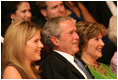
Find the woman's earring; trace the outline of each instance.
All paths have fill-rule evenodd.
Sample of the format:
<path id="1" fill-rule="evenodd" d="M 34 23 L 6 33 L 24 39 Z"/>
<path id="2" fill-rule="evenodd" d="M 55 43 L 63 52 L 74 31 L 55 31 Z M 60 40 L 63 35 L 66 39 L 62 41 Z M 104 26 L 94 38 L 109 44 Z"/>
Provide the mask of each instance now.
<path id="1" fill-rule="evenodd" d="M 12 19 L 11 22 L 12 24 L 14 21 L 14 19 Z"/>

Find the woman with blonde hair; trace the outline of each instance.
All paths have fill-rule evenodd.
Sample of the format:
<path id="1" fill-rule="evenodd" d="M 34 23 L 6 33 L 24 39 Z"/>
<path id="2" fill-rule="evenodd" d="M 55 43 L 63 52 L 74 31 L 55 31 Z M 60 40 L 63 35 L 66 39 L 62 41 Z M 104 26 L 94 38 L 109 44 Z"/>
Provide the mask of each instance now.
<path id="1" fill-rule="evenodd" d="M 38 76 L 39 71 L 35 69 L 34 61 L 40 60 L 41 58 L 40 53 L 41 55 L 41 50 L 43 47 L 43 45 L 40 40 L 41 40 L 41 34 L 40 36 L 41 30 L 40 26 L 37 25 L 33 23 L 26 21 L 17 21 L 19 22 L 15 22 L 9 26 L 5 35 L 5 39 L 3 44 L 2 53 L 2 78 L 5 79 L 31 79 L 31 78 L 33 79 L 40 78 L 39 74 Z"/>

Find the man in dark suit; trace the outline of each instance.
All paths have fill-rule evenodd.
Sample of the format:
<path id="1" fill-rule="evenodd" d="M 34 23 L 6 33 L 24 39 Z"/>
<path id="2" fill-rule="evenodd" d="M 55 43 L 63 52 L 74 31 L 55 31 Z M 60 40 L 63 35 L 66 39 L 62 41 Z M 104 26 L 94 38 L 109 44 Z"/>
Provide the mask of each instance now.
<path id="1" fill-rule="evenodd" d="M 78 79 L 76 78 L 80 79 L 84 79 L 93 78 L 89 72 L 89 75 L 91 76 L 86 75 L 86 73 L 79 67 L 78 66 L 74 61 L 75 54 L 79 51 L 78 45 L 79 37 L 76 32 L 76 28 L 75 23 L 76 23 L 72 18 L 68 17 L 55 17 L 57 18 L 52 18 L 48 20 L 43 29 L 42 35 L 43 33 L 44 40 L 46 44 L 53 48 L 53 49 L 52 53 L 48 56 L 40 66 L 40 70 L 42 70 L 42 72 L 40 74 L 41 78 L 46 78 L 50 79 L 48 78 L 55 79 Z"/>

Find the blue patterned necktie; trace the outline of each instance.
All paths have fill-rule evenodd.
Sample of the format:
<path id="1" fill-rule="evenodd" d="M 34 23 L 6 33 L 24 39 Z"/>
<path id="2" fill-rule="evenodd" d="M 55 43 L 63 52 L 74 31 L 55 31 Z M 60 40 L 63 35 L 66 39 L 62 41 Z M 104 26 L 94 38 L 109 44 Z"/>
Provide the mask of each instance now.
<path id="1" fill-rule="evenodd" d="M 79 60 L 75 57 L 74 56 L 74 61 L 77 65 L 86 75 L 88 79 L 93 79 L 89 72 L 88 72 L 84 66 L 80 61 L 81 60 Z"/>

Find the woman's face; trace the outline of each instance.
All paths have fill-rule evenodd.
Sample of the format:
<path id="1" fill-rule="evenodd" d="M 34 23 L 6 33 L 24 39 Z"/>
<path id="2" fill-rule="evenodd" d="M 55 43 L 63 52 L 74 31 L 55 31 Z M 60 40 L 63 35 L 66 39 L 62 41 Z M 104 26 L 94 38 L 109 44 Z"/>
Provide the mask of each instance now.
<path id="1" fill-rule="evenodd" d="M 11 19 L 16 20 L 20 20 L 31 21 L 31 17 L 32 17 L 30 5 L 28 2 L 21 2 L 17 7 L 17 9 L 14 15 L 13 13 L 11 16 Z"/>
<path id="2" fill-rule="evenodd" d="M 84 51 L 87 53 L 85 54 L 91 56 L 91 58 L 96 59 L 96 60 L 101 57 L 102 57 L 102 49 L 104 45 L 103 41 L 102 40 L 102 35 L 100 33 L 98 36 L 89 40 L 87 44 L 84 48 Z"/>
<path id="3" fill-rule="evenodd" d="M 43 47 L 43 43 L 42 45 L 41 40 L 40 31 L 38 31 L 31 39 L 26 42 L 25 51 L 25 58 L 26 60 L 31 62 L 34 61 L 40 60 L 41 58 L 40 53 L 41 55 L 41 50 Z"/>

